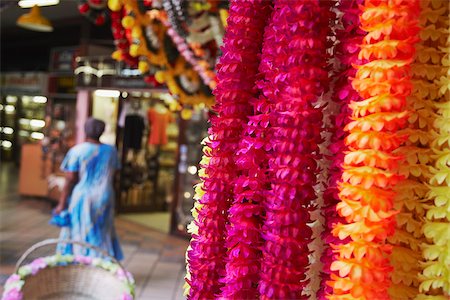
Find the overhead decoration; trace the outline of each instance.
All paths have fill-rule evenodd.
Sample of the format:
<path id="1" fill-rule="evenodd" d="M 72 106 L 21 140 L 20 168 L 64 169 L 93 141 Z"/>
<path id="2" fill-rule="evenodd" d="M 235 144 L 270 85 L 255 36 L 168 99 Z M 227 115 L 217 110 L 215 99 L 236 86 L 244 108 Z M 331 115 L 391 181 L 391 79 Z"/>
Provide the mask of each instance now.
<path id="1" fill-rule="evenodd" d="M 218 1 L 213 5 L 205 1 L 205 6 L 198 7 L 199 2 L 178 0 L 151 1 L 121 0 L 108 0 L 107 6 L 111 11 L 112 26 L 117 47 L 117 51 L 113 55 L 114 59 L 122 60 L 134 67 L 138 67 L 147 82 L 154 85 L 154 80 L 167 85 L 170 91 L 178 100 L 181 105 L 180 110 L 183 105 L 193 106 L 204 105 L 210 107 L 215 103 L 211 91 L 216 85 L 215 65 L 220 52 L 224 27 L 220 17 L 221 9 L 226 9 L 227 1 Z M 98 11 L 105 1 L 83 0 L 79 10 L 88 15 Z"/>
<path id="2" fill-rule="evenodd" d="M 106 7 L 107 9 L 107 0 L 79 0 L 79 4 L 78 8 L 80 13 L 84 15 L 94 23 L 97 25 L 103 25 L 108 17 Z"/>

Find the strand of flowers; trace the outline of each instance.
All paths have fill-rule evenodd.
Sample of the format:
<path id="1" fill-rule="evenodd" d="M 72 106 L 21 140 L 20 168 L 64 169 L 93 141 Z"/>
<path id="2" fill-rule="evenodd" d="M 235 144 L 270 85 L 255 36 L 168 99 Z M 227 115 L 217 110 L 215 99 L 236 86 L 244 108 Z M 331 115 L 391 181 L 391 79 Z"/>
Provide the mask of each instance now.
<path id="1" fill-rule="evenodd" d="M 131 56 L 129 53 L 130 43 L 126 37 L 126 33 L 125 28 L 121 25 L 121 20 L 125 13 L 125 8 L 121 7 L 116 11 L 111 11 L 111 27 L 113 36 L 115 41 L 114 41 L 117 49 L 112 55 L 113 58 L 120 61 L 125 61 L 128 65 L 132 66 L 136 66 L 138 62 L 136 58 Z"/>
<path id="2" fill-rule="evenodd" d="M 175 10 L 174 4 L 173 4 L 172 0 L 162 0 L 162 4 L 167 16 L 167 21 L 172 29 L 176 31 L 179 36 L 181 36 L 186 37 L 188 34 L 182 23 L 178 17 L 178 13 Z"/>
<path id="3" fill-rule="evenodd" d="M 436 45 L 436 49 L 427 53 L 432 54 L 437 58 L 443 54 L 441 60 L 441 74 L 435 71 L 434 86 L 438 87 L 435 104 L 436 114 L 434 125 L 438 135 L 431 143 L 432 155 L 434 166 L 431 170 L 432 176 L 429 182 L 430 190 L 423 204 L 426 214 L 423 231 L 427 241 L 422 244 L 422 254 L 425 261 L 422 266 L 420 290 L 421 294 L 417 299 L 431 299 L 435 300 L 448 299 L 450 295 L 450 204 L 450 29 L 448 1 L 435 1 L 430 4 L 431 11 L 428 16 L 433 22 L 420 33 L 423 40 L 431 39 L 430 43 Z"/>
<path id="4" fill-rule="evenodd" d="M 238 175 L 233 158 L 238 148 L 239 142 L 243 133 L 243 128 L 251 112 L 249 101 L 255 94 L 255 82 L 262 43 L 263 32 L 270 9 L 270 2 L 262 0 L 252 0 L 244 1 L 232 0 L 230 10 L 222 57 L 218 66 L 218 85 L 214 92 L 216 96 L 218 116 L 211 118 L 211 126 L 210 131 L 211 141 L 208 145 L 212 150 L 207 154 L 211 159 L 206 167 L 203 188 L 205 192 L 200 201 L 202 207 L 198 212 L 198 218 L 194 221 L 198 228 L 198 233 L 193 235 L 187 255 L 189 267 L 188 283 L 190 287 L 188 298 L 193 299 L 211 299 L 220 294 L 223 284 L 219 281 L 225 274 L 225 261 L 226 253 L 225 242 L 227 214 L 232 196 L 233 184 Z"/>
<path id="5" fill-rule="evenodd" d="M 321 275 L 324 267 L 321 258 L 324 252 L 326 246 L 322 238 L 325 230 L 325 218 L 323 214 L 323 210 L 325 206 L 325 192 L 327 188 L 332 164 L 332 157 L 329 149 L 334 128 L 333 120 L 339 111 L 339 106 L 332 99 L 335 92 L 334 88 L 337 80 L 336 73 L 336 67 L 337 61 L 335 57 L 336 46 L 337 12 L 337 0 L 331 0 L 327 1 L 320 1 L 320 5 L 330 12 L 329 19 L 327 39 L 327 58 L 328 83 L 325 87 L 325 91 L 319 98 L 314 108 L 321 108 L 323 115 L 322 123 L 323 127 L 321 133 L 322 141 L 319 145 L 320 158 L 317 162 L 319 169 L 316 175 L 317 179 L 317 183 L 314 187 L 315 193 L 317 197 L 314 210 L 310 214 L 312 222 L 308 225 L 312 228 L 312 241 L 308 244 L 309 253 L 308 257 L 310 266 L 306 273 L 308 284 L 303 292 L 311 299 L 317 299 L 317 295 L 320 291 L 321 279 Z"/>
<path id="6" fill-rule="evenodd" d="M 212 90 L 216 85 L 215 74 L 213 70 L 215 68 L 209 64 L 206 60 L 201 60 L 197 58 L 188 45 L 183 37 L 179 35 L 177 31 L 173 29 L 167 18 L 161 17 L 160 20 L 167 28 L 167 33 L 172 39 L 177 48 L 181 55 L 185 58 L 187 62 L 191 64 L 195 71 L 197 71 L 200 76 L 205 84 L 209 86 Z"/>
<path id="7" fill-rule="evenodd" d="M 407 0 L 391 1 L 367 0 L 360 8 L 361 28 L 366 32 L 358 58 L 368 60 L 365 64 L 358 66 L 356 76 L 351 84 L 364 101 L 350 103 L 353 119 L 345 128 L 349 133 L 345 141 L 350 151 L 345 155 L 339 195 L 341 201 L 337 208 L 340 215 L 345 218 L 345 222 L 336 225 L 333 230 L 333 234 L 343 240 L 350 237 L 350 241 L 336 246 L 335 250 L 338 256 L 331 266 L 331 271 L 338 271 L 339 275 L 331 274 L 333 294 L 329 299 L 389 299 L 388 292 L 391 268 L 389 261 L 389 255 L 392 247 L 386 243 L 387 237 L 393 235 L 395 228 L 395 211 L 393 207 L 395 194 L 393 188 L 404 179 L 398 172 L 398 163 L 402 158 L 391 153 L 406 141 L 407 136 L 398 133 L 407 124 L 406 98 L 411 92 L 410 65 L 414 55 L 414 47 L 418 31 L 417 20 L 419 12 L 419 2 Z"/>
<path id="8" fill-rule="evenodd" d="M 426 91 L 423 87 L 432 87 L 435 76 L 440 76 L 439 72 L 428 72 L 436 69 L 429 53 L 436 53 L 436 48 L 431 46 L 431 37 L 429 36 L 416 46 L 417 56 L 411 67 L 413 88 L 411 96 L 407 98 L 407 107 L 412 113 L 409 119 L 409 128 L 401 131 L 409 136 L 406 145 L 398 149 L 393 153 L 405 157 L 405 161 L 401 163 L 400 174 L 404 175 L 407 179 L 395 187 L 396 195 L 394 202 L 394 208 L 400 212 L 396 216 L 397 225 L 395 234 L 387 240 L 394 246 L 391 257 L 391 263 L 394 269 L 391 276 L 392 282 L 389 293 L 392 300 L 413 299 L 419 293 L 419 275 L 421 268 L 419 263 L 421 259 L 420 246 L 424 239 L 422 229 L 425 213 L 421 202 L 426 201 L 426 196 L 429 189 L 426 185 L 431 177 L 430 169 L 431 157 L 430 142 L 436 135 L 433 129 L 433 102 L 438 95 L 437 90 L 437 84 L 432 92 Z M 426 28 L 433 25 L 438 19 L 430 1 L 421 1 L 421 12 L 419 20 L 421 28 Z M 434 62 L 440 64 L 439 58 Z"/>
<path id="9" fill-rule="evenodd" d="M 210 155 L 211 149 L 209 145 L 211 141 L 211 137 L 208 136 L 202 141 L 203 149 L 202 148 L 203 155 L 201 160 L 199 166 L 198 174 L 201 180 L 199 183 L 194 186 L 195 193 L 193 198 L 194 202 L 193 208 L 191 210 L 193 220 L 187 227 L 187 231 L 194 239 L 194 236 L 198 235 L 198 219 L 199 211 L 202 209 L 203 205 L 201 200 L 205 194 L 204 184 L 204 180 L 207 176 L 206 172 L 206 168 L 210 161 Z M 189 263 L 188 254 L 193 248 L 189 245 L 187 249 L 185 257 L 186 263 L 186 269 L 185 282 L 183 287 L 184 291 L 184 296 L 188 296 L 190 292 L 190 286 L 189 282 L 191 282 L 190 267 Z"/>
<path id="10" fill-rule="evenodd" d="M 340 18 L 339 26 L 336 32 L 336 38 L 338 42 L 334 55 L 337 61 L 336 72 L 335 76 L 337 80 L 334 85 L 333 100 L 339 107 L 339 113 L 333 117 L 333 121 L 331 143 L 328 148 L 330 153 L 331 161 L 328 184 L 323 196 L 324 204 L 322 208 L 324 219 L 324 230 L 322 236 L 325 246 L 321 259 L 323 264 L 320 288 L 317 294 L 317 298 L 322 300 L 326 299 L 326 295 L 332 293 L 332 289 L 327 283 L 330 279 L 331 272 L 330 267 L 334 255 L 331 244 L 337 245 L 343 242 L 331 233 L 333 225 L 344 221 L 338 214 L 335 207 L 339 203 L 338 188 L 337 184 L 342 174 L 342 165 L 346 148 L 344 141 L 345 135 L 344 126 L 350 121 L 351 111 L 349 107 L 349 103 L 361 100 L 358 94 L 351 86 L 351 78 L 355 77 L 356 71 L 351 65 L 363 63 L 358 58 L 358 52 L 363 36 L 363 32 L 359 27 L 358 5 L 362 4 L 364 0 L 342 0 L 338 2 L 338 7 Z"/>
<path id="11" fill-rule="evenodd" d="M 273 105 L 273 109 L 270 113 L 270 126 L 269 133 L 271 148 L 268 154 L 269 171 L 267 180 L 272 184 L 264 202 L 266 214 L 263 229 L 264 244 L 261 265 L 261 279 L 259 285 L 260 299 L 307 299 L 303 291 L 308 282 L 306 274 L 309 263 L 308 258 L 308 245 L 311 241 L 310 212 L 314 210 L 316 175 L 318 170 L 317 161 L 320 157 L 318 144 L 321 143 L 322 114 L 321 109 L 315 106 L 328 81 L 326 53 L 329 16 L 329 12 L 326 7 L 321 6 L 320 1 L 299 1 L 275 0 L 273 21 L 266 31 L 265 43 L 268 47 L 263 56 L 260 71 L 265 74 L 264 83 L 260 85 L 264 94 Z"/>
<path id="12" fill-rule="evenodd" d="M 250 100 L 253 112 L 244 128 L 244 134 L 236 155 L 236 167 L 241 175 L 235 180 L 233 201 L 229 211 L 229 223 L 227 227 L 227 235 L 226 246 L 228 250 L 228 256 L 226 262 L 226 274 L 222 281 L 224 285 L 221 296 L 224 299 L 259 299 L 258 284 L 260 279 L 261 265 L 261 249 L 263 242 L 261 234 L 264 212 L 263 201 L 268 189 L 267 174 L 268 165 L 267 156 L 268 141 L 270 138 L 268 134 L 270 104 L 265 96 L 262 94 Z M 263 66 L 265 54 L 272 45 L 267 41 L 267 31 L 266 29 L 263 42 L 259 78 L 264 77 Z M 264 91 L 264 80 L 256 82 L 259 91 Z M 273 14 L 266 28 L 270 28 L 273 21 Z"/>

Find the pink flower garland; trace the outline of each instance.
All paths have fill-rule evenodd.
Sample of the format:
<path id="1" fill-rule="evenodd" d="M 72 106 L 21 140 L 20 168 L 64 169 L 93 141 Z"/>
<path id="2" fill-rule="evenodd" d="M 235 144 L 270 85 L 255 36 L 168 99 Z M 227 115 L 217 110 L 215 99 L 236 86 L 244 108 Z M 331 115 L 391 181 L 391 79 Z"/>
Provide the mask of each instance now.
<path id="1" fill-rule="evenodd" d="M 336 245 L 344 242 L 332 235 L 331 231 L 334 225 L 342 221 L 336 210 L 336 206 L 339 202 L 337 182 L 339 181 L 342 174 L 342 165 L 345 151 L 347 148 L 344 143 L 344 139 L 346 134 L 343 128 L 350 121 L 351 111 L 347 104 L 353 101 L 360 101 L 360 97 L 351 85 L 351 78 L 355 77 L 356 71 L 352 65 L 362 63 L 358 60 L 359 46 L 365 33 L 360 28 L 358 4 L 362 4 L 363 0 L 340 0 L 338 9 L 342 12 L 341 22 L 342 27 L 336 31 L 336 36 L 338 43 L 336 47 L 334 56 L 338 61 L 338 68 L 336 71 L 337 80 L 334 87 L 333 99 L 340 107 L 339 113 L 335 116 L 333 122 L 334 126 L 332 130 L 331 144 L 328 148 L 331 154 L 331 164 L 329 170 L 329 180 L 327 188 L 324 193 L 324 197 L 323 215 L 325 220 L 322 238 L 325 243 L 325 247 L 321 260 L 323 264 L 323 272 L 320 289 L 317 295 L 318 299 L 326 299 L 326 294 L 332 293 L 332 288 L 326 284 L 330 277 L 331 272 L 330 267 L 334 254 L 330 244 Z"/>
<path id="2" fill-rule="evenodd" d="M 213 88 L 212 82 L 215 81 L 215 75 L 212 69 L 214 68 L 210 66 L 209 63 L 204 60 L 199 60 L 195 55 L 188 45 L 183 37 L 179 35 L 179 33 L 173 28 L 169 21 L 165 19 L 161 19 L 162 23 L 168 28 L 167 32 L 176 46 L 177 49 L 186 60 L 189 63 L 193 66 L 194 70 L 198 72 L 199 75 L 202 79 L 205 84 Z"/>
<path id="3" fill-rule="evenodd" d="M 249 120 L 244 129 L 244 136 L 239 146 L 239 150 L 236 154 L 237 158 L 236 166 L 241 174 L 235 182 L 233 203 L 229 211 L 229 224 L 227 228 L 227 238 L 226 245 L 229 250 L 227 260 L 226 275 L 223 280 L 222 299 L 257 299 L 259 295 L 257 287 L 260 277 L 260 261 L 262 256 L 261 249 L 263 242 L 261 234 L 263 220 L 262 220 L 264 208 L 262 204 L 267 188 L 267 151 L 269 118 L 269 104 L 266 97 L 262 96 L 249 100 L 253 108 L 253 115 L 249 116 Z M 264 43 L 263 52 L 272 45 Z"/>
<path id="4" fill-rule="evenodd" d="M 270 11 L 269 2 L 264 0 L 232 0 L 230 6 L 227 31 L 225 35 L 223 53 L 219 63 L 217 76 L 218 84 L 214 92 L 216 96 L 218 116 L 211 118 L 210 134 L 212 139 L 208 145 L 211 149 L 210 153 L 205 153 L 210 156 L 210 161 L 205 170 L 207 176 L 203 178 L 205 194 L 199 201 L 202 205 L 195 223 L 198 228 L 198 234 L 193 236 L 187 255 L 189 266 L 190 278 L 188 282 L 190 286 L 188 299 L 212 299 L 219 295 L 222 284 L 220 280 L 225 274 L 225 261 L 226 253 L 225 242 L 227 215 L 231 200 L 234 181 L 238 174 L 233 158 L 237 150 L 248 117 L 251 113 L 251 106 L 248 101 L 255 95 L 255 84 L 264 27 L 268 15 Z"/>
<path id="5" fill-rule="evenodd" d="M 306 299 L 302 292 L 307 284 L 306 273 L 308 266 L 308 245 L 311 239 L 312 229 L 306 224 L 310 222 L 310 213 L 314 208 L 313 202 L 316 198 L 314 187 L 317 182 L 316 175 L 318 168 L 316 161 L 320 156 L 318 145 L 321 141 L 322 113 L 320 108 L 313 108 L 323 91 L 328 79 L 326 54 L 329 10 L 317 0 L 294 1 L 278 0 L 275 4 L 273 21 L 266 31 L 265 42 L 267 46 L 264 50 L 260 69 L 265 75 L 265 81 L 260 85 L 264 94 L 274 106 L 270 114 L 270 134 L 272 149 L 268 152 L 270 190 L 266 196 L 265 206 L 266 214 L 263 229 L 264 246 L 259 289 L 262 299 Z"/>

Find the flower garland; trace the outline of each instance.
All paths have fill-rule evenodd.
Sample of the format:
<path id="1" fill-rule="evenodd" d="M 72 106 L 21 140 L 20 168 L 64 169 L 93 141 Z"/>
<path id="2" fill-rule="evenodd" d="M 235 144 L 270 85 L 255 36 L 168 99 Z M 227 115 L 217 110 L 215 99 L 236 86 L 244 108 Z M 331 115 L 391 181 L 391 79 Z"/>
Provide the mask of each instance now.
<path id="1" fill-rule="evenodd" d="M 126 286 L 127 290 L 119 300 L 130 300 L 134 299 L 135 290 L 135 285 L 133 277 L 129 272 L 124 272 L 117 264 L 98 258 L 94 258 L 76 255 L 77 256 L 69 255 L 64 255 L 56 254 L 56 255 L 38 258 L 34 260 L 30 263 L 19 268 L 19 270 L 8 278 L 5 284 L 2 300 L 22 300 L 23 298 L 22 288 L 24 285 L 27 277 L 31 275 L 35 275 L 42 269 L 71 264 L 77 264 L 102 268 L 103 269 L 115 275 Z"/>
<path id="2" fill-rule="evenodd" d="M 422 67 L 422 74 L 426 73 L 428 81 L 418 87 L 430 100 L 434 100 L 435 112 L 434 127 L 437 134 L 431 136 L 435 137 L 430 144 L 434 166 L 431 170 L 432 175 L 429 181 L 429 192 L 423 202 L 423 208 L 426 213 L 422 230 L 427 239 L 422 245 L 422 254 L 425 261 L 422 266 L 420 289 L 421 294 L 416 298 L 420 300 L 425 299 L 441 300 L 450 298 L 450 238 L 449 234 L 450 222 L 450 102 L 450 32 L 449 9 L 447 1 L 426 1 L 422 20 L 425 24 L 421 33 L 421 37 L 424 42 L 418 53 L 418 60 L 424 63 L 428 62 L 428 67 Z"/>
<path id="3" fill-rule="evenodd" d="M 105 11 L 106 5 L 107 0 L 79 0 L 79 2 L 78 9 L 80 13 L 84 15 L 96 25 L 102 25 L 105 23 L 107 16 Z"/>
<path id="4" fill-rule="evenodd" d="M 393 245 L 391 260 L 393 271 L 391 276 L 392 284 L 389 290 L 390 297 L 395 300 L 412 299 L 419 293 L 419 275 L 421 268 L 419 263 L 421 259 L 420 250 L 420 245 L 424 238 L 422 228 L 425 215 L 422 202 L 426 201 L 428 189 L 427 185 L 432 175 L 430 171 L 431 156 L 430 143 L 436 136 L 433 126 L 433 94 L 438 96 L 437 92 L 428 93 L 424 94 L 423 86 L 431 86 L 435 77 L 439 76 L 439 72 L 429 72 L 436 69 L 431 56 L 425 53 L 435 53 L 434 48 L 430 46 L 430 40 L 423 40 L 416 47 L 417 54 L 416 59 L 411 66 L 413 89 L 411 96 L 407 98 L 407 109 L 413 112 L 409 118 L 409 128 L 402 130 L 400 134 L 404 133 L 409 135 L 408 142 L 393 153 L 405 157 L 405 161 L 401 163 L 400 173 L 408 179 L 395 187 L 396 195 L 394 202 L 394 208 L 400 212 L 396 216 L 397 227 L 395 234 L 387 240 Z M 421 1 L 422 6 L 419 20 L 421 28 L 426 28 L 438 21 L 433 17 L 435 13 L 431 8 L 431 2 Z M 435 59 L 435 63 L 441 63 Z M 435 90 L 439 89 L 436 85 Z"/>
<path id="5" fill-rule="evenodd" d="M 266 190 L 268 190 L 267 173 L 268 166 L 267 155 L 269 137 L 268 133 L 270 104 L 264 95 L 255 95 L 255 98 L 251 99 L 250 103 L 253 108 L 253 112 L 244 128 L 244 133 L 236 155 L 236 166 L 240 175 L 234 181 L 234 196 L 232 204 L 228 212 L 229 220 L 227 227 L 227 233 L 226 246 L 228 250 L 228 256 L 226 260 L 226 274 L 222 281 L 224 285 L 221 296 L 224 299 L 257 299 L 259 295 L 257 287 L 260 279 L 261 253 L 261 247 L 263 243 L 261 232 L 263 221 L 263 202 Z M 272 46 L 267 40 L 267 30 L 265 30 L 261 61 L 258 78 L 264 76 L 264 71 L 265 56 Z M 264 90 L 265 83 L 262 79 L 256 83 L 258 90 Z M 231 19 L 232 24 L 237 21 Z M 270 26 L 272 20 L 266 28 Z"/>
<path id="6" fill-rule="evenodd" d="M 134 57 L 129 54 L 130 44 L 126 36 L 126 31 L 122 24 L 121 20 L 125 14 L 125 10 L 122 6 L 116 11 L 111 11 L 111 26 L 112 32 L 117 50 L 113 52 L 112 57 L 117 60 L 126 62 L 129 66 L 135 66 L 138 64 L 138 60 Z"/>
<path id="7" fill-rule="evenodd" d="M 345 128 L 349 133 L 345 141 L 351 151 L 345 155 L 339 196 L 341 201 L 337 208 L 340 215 L 347 221 L 336 225 L 332 233 L 342 240 L 350 238 L 348 242 L 335 246 L 338 257 L 331 265 L 331 270 L 340 272 L 331 275 L 333 292 L 329 299 L 389 299 L 388 290 L 390 283 L 389 274 L 392 270 L 388 256 L 392 247 L 386 244 L 386 238 L 393 235 L 395 228 L 394 187 L 404 179 L 398 172 L 398 161 L 402 158 L 391 153 L 406 141 L 407 135 L 398 134 L 398 130 L 405 128 L 408 116 L 406 109 L 406 98 L 411 92 L 410 65 L 414 55 L 414 45 L 418 31 L 417 22 L 420 2 L 411 0 L 388 1 L 366 0 L 361 9 L 360 19 L 363 30 L 367 32 L 362 43 L 359 58 L 369 62 L 357 67 L 356 77 L 351 84 L 364 101 L 351 103 L 353 119 Z"/>
<path id="8" fill-rule="evenodd" d="M 204 185 L 204 180 L 207 176 L 206 172 L 206 168 L 210 161 L 210 155 L 211 149 L 209 146 L 211 140 L 210 137 L 206 137 L 202 142 L 203 148 L 202 150 L 203 154 L 202 158 L 199 164 L 200 167 L 198 171 L 199 176 L 202 180 L 194 187 L 195 193 L 193 198 L 194 202 L 193 208 L 191 209 L 193 220 L 188 226 L 187 229 L 188 233 L 193 237 L 192 240 L 198 235 L 198 218 L 199 212 L 202 208 L 201 200 L 205 194 Z M 190 290 L 191 274 L 188 254 L 193 248 L 189 245 L 186 252 L 186 270 L 185 283 L 183 287 L 184 291 L 184 296 L 188 296 L 190 294 Z"/>
<path id="9" fill-rule="evenodd" d="M 336 210 L 336 206 L 339 202 L 338 189 L 338 182 L 342 173 L 342 166 L 344 159 L 344 154 L 346 147 L 344 143 L 345 133 L 343 129 L 345 125 L 350 122 L 351 112 L 349 105 L 352 102 L 360 101 L 361 99 L 357 92 L 351 87 L 351 80 L 356 74 L 356 70 L 353 65 L 363 63 L 358 59 L 359 45 L 361 44 L 364 32 L 359 28 L 360 24 L 358 16 L 358 5 L 362 4 L 363 0 L 354 1 L 352 0 L 341 0 L 338 4 L 338 9 L 341 16 L 339 25 L 336 31 L 336 38 L 338 42 L 334 55 L 337 61 L 336 70 L 335 69 L 337 79 L 334 85 L 333 100 L 339 107 L 338 114 L 334 116 L 333 122 L 331 142 L 328 148 L 331 159 L 331 165 L 329 169 L 329 180 L 323 197 L 324 203 L 322 210 L 324 218 L 324 229 L 322 238 L 326 245 L 322 254 L 321 260 L 323 264 L 320 288 L 317 295 L 318 299 L 326 299 L 326 295 L 332 293 L 332 289 L 327 283 L 330 279 L 331 272 L 330 267 L 334 257 L 333 249 L 330 245 L 337 245 L 343 242 L 331 233 L 333 226 L 339 222 L 343 222 L 343 218 L 339 216 Z"/>
<path id="10" fill-rule="evenodd" d="M 324 6 L 329 12 L 329 22 L 328 27 L 326 56 L 328 75 L 328 84 L 324 85 L 325 89 L 324 93 L 320 96 L 314 106 L 318 109 L 321 108 L 323 117 L 322 122 L 323 126 L 321 132 L 322 141 L 319 145 L 320 159 L 316 161 L 318 165 L 317 182 L 314 188 L 317 197 L 315 201 L 315 206 L 310 215 L 312 223 L 308 224 L 312 230 L 312 241 L 308 244 L 309 253 L 308 257 L 310 266 L 306 273 L 308 283 L 304 289 L 303 294 L 316 298 L 320 288 L 322 278 L 321 277 L 324 267 L 321 258 L 327 245 L 325 245 L 322 236 L 325 230 L 330 231 L 325 228 L 325 216 L 322 214 L 325 207 L 325 192 L 328 186 L 333 158 L 329 150 L 332 140 L 332 136 L 335 129 L 334 118 L 339 113 L 339 105 L 331 99 L 335 94 L 335 86 L 337 78 L 336 70 L 338 62 L 335 57 L 336 45 L 337 47 L 336 32 L 338 23 L 336 18 L 338 13 L 336 0 L 330 0 L 328 1 L 320 1 L 320 5 Z M 337 215 L 335 210 L 333 214 Z"/>
<path id="11" fill-rule="evenodd" d="M 227 214 L 232 196 L 233 182 L 237 175 L 233 156 L 237 149 L 241 135 L 251 109 L 249 101 L 254 94 L 254 87 L 259 59 L 258 54 L 261 48 L 263 31 L 269 10 L 269 2 L 262 0 L 254 0 L 244 1 L 232 0 L 230 7 L 230 12 L 222 57 L 218 66 L 218 83 L 215 93 L 217 101 L 216 109 L 219 116 L 211 118 L 211 125 L 210 132 L 211 140 L 207 145 L 212 150 L 205 154 L 211 158 L 205 169 L 203 188 L 205 193 L 199 201 L 202 206 L 194 222 L 198 229 L 197 234 L 193 234 L 187 256 L 190 272 L 186 280 L 190 286 L 188 298 L 193 299 L 211 299 L 220 294 L 222 285 L 220 280 L 225 274 L 225 266 L 224 261 L 226 254 L 225 242 Z"/>
<path id="12" fill-rule="evenodd" d="M 311 241 L 310 212 L 315 209 L 313 202 L 316 198 L 314 187 L 317 182 L 316 175 L 318 168 L 316 161 L 320 156 L 318 145 L 321 141 L 322 116 L 321 109 L 315 106 L 320 95 L 324 92 L 328 77 L 326 55 L 329 14 L 328 7 L 322 7 L 320 1 L 297 1 L 275 0 L 273 21 L 267 30 L 265 41 L 268 49 L 264 54 L 260 70 L 265 74 L 262 92 L 273 105 L 269 121 L 271 126 L 269 130 L 271 148 L 268 154 L 268 181 L 272 184 L 264 202 L 265 218 L 262 234 L 264 239 L 263 256 L 261 263 L 261 279 L 258 288 L 262 299 L 304 299 L 308 297 L 302 293 L 307 283 L 306 273 L 308 266 L 308 245 Z"/>

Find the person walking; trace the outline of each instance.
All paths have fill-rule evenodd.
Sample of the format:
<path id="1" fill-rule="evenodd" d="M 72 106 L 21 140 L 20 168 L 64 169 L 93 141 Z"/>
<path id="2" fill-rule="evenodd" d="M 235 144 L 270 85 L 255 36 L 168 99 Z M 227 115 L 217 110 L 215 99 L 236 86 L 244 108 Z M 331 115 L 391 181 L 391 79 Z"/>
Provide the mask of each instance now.
<path id="1" fill-rule="evenodd" d="M 113 184 L 115 173 L 120 167 L 116 148 L 110 145 L 102 144 L 99 140 L 105 129 L 105 122 L 94 118 L 89 118 L 85 124 L 86 141 L 71 148 L 62 162 L 61 170 L 65 172 L 66 182 L 57 206 L 53 212 L 57 215 L 67 209 L 70 219 L 68 226 L 62 227 L 60 235 L 60 240 L 74 240 L 88 243 L 101 248 L 117 259 L 123 259 L 123 255 L 114 226 L 114 202 L 115 198 Z M 102 254 L 77 245 L 59 243 L 57 247 L 57 253 L 66 254 L 82 255 L 96 257 Z"/>

